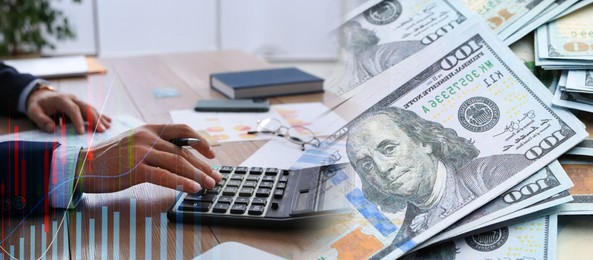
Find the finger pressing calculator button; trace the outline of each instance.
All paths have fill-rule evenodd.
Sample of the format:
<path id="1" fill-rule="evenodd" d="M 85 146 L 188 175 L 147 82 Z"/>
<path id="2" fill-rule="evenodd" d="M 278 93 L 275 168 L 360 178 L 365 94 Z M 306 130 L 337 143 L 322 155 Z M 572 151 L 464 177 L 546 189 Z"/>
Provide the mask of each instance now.
<path id="1" fill-rule="evenodd" d="M 212 211 L 216 213 L 226 213 L 228 210 L 230 206 L 230 204 L 228 203 L 218 203 L 216 204 L 215 204 Z"/>
<path id="2" fill-rule="evenodd" d="M 216 195 L 214 194 L 188 194 L 185 198 L 185 200 L 197 201 L 208 202 L 214 202 Z"/>
<path id="3" fill-rule="evenodd" d="M 259 197 L 268 197 L 270 195 L 271 191 L 271 189 L 267 188 L 259 188 L 256 193 L 256 196 Z"/>
<path id="4" fill-rule="evenodd" d="M 238 189 L 237 187 L 226 187 L 223 191 L 223 195 L 232 196 L 233 196 L 237 193 Z"/>
<path id="5" fill-rule="evenodd" d="M 205 202 L 191 201 L 183 201 L 179 207 L 180 210 L 185 211 L 192 211 L 205 212 L 209 211 L 210 207 L 211 207 L 212 203 Z"/>
<path id="6" fill-rule="evenodd" d="M 243 204 L 239 204 L 235 203 L 236 204 L 233 204 L 231 208 L 230 213 L 235 214 L 242 214 L 246 211 L 247 205 Z"/>
<path id="7" fill-rule="evenodd" d="M 225 173 L 229 173 L 233 171 L 233 167 L 229 166 L 222 166 L 219 171 L 219 172 L 224 174 Z"/>
<path id="8" fill-rule="evenodd" d="M 260 205 L 251 205 L 248 212 L 249 215 L 262 215 L 264 210 L 264 207 Z"/>

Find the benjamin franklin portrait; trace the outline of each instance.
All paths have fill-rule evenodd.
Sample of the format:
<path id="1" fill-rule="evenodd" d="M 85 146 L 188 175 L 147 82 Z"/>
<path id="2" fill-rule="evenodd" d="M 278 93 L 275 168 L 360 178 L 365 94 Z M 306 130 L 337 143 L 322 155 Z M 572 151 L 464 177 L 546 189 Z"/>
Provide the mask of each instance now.
<path id="1" fill-rule="evenodd" d="M 346 149 L 351 164 L 361 179 L 362 189 L 366 198 L 385 212 L 394 213 L 405 211 L 403 223 L 397 234 L 392 246 L 397 246 L 432 226 L 511 177 L 532 163 L 521 154 L 504 154 L 479 157 L 480 152 L 471 141 L 457 135 L 455 130 L 443 127 L 441 124 L 423 119 L 413 112 L 395 107 L 389 107 L 368 111 L 357 118 L 349 131 Z"/>

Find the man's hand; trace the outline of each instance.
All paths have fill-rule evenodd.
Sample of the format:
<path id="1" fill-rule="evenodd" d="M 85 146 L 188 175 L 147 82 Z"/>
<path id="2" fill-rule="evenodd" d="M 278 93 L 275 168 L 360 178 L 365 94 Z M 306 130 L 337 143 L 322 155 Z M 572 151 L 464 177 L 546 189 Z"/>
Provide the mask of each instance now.
<path id="1" fill-rule="evenodd" d="M 78 184 L 78 189 L 84 192 L 94 193 L 119 191 L 140 183 L 148 182 L 175 189 L 181 186 L 184 192 L 197 193 L 202 187 L 210 189 L 214 187 L 217 182 L 221 181 L 222 175 L 214 170 L 206 163 L 194 156 L 188 149 L 174 145 L 168 141 L 175 138 L 196 138 L 202 141 L 191 146 L 208 159 L 212 159 L 215 155 L 210 146 L 203 138 L 187 125 L 144 125 L 144 126 L 131 130 L 99 146 L 80 150 L 77 170 L 82 166 L 81 180 Z"/>
<path id="2" fill-rule="evenodd" d="M 64 112 L 74 124 L 76 131 L 80 134 L 84 133 L 84 120 L 88 121 L 92 128 L 97 130 L 97 132 L 102 132 L 110 127 L 111 118 L 104 115 L 100 117 L 95 108 L 88 104 L 79 100 L 73 95 L 47 90 L 40 90 L 32 92 L 27 101 L 27 116 L 38 125 L 37 126 L 47 132 L 53 132 L 55 129 L 55 124 L 51 116 L 58 112 Z"/>

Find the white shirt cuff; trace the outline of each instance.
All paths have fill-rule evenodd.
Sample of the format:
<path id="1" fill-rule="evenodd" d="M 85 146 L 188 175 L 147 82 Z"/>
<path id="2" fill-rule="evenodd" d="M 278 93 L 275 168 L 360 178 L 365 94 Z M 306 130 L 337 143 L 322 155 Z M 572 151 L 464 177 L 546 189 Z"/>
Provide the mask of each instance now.
<path id="1" fill-rule="evenodd" d="M 26 106 L 27 100 L 31 91 L 33 90 L 36 84 L 40 82 L 43 83 L 50 85 L 51 84 L 47 81 L 40 79 L 36 79 L 32 81 L 31 81 L 24 90 L 20 93 L 18 102 L 18 106 L 17 108 L 20 113 L 27 114 L 27 110 Z"/>
<path id="2" fill-rule="evenodd" d="M 76 181 L 75 177 L 76 175 L 76 168 L 78 157 L 81 147 L 79 146 L 75 146 L 59 145 L 53 152 L 51 167 L 50 185 L 49 190 L 50 205 L 55 208 L 74 209 L 82 196 L 82 192 L 75 192 L 73 188 Z"/>

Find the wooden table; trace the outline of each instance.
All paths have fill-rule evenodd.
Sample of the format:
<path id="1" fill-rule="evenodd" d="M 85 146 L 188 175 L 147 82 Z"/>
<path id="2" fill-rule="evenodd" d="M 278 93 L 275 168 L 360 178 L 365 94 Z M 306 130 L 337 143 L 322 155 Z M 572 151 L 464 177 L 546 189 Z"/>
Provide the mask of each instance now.
<path id="1" fill-rule="evenodd" d="M 45 236 L 47 241 L 57 240 L 48 248 L 47 257 L 55 250 L 59 258 L 69 254 L 71 258 L 89 259 L 92 255 L 97 259 L 156 258 L 160 257 L 184 259 L 196 256 L 220 243 L 228 241 L 238 241 L 287 258 L 293 258 L 300 255 L 315 242 L 310 237 L 313 231 L 279 231 L 232 227 L 217 227 L 182 224 L 168 221 L 165 216 L 179 192 L 150 184 L 142 184 L 120 192 L 105 194 L 85 194 L 77 208 L 66 213 L 65 229 L 59 229 L 55 237 L 51 229 L 46 233 L 41 230 L 41 219 L 31 219 L 22 224 L 4 244 L 7 252 L 14 246 L 16 257 L 20 256 L 20 239 L 24 238 L 24 257 L 29 259 L 32 252 L 36 258 L 42 257 L 41 237 Z M 191 109 L 197 100 L 209 98 L 224 98 L 221 94 L 209 88 L 209 74 L 219 72 L 268 68 L 272 66 L 257 57 L 238 51 L 188 53 L 105 59 L 99 61 L 108 68 L 106 75 L 91 75 L 87 77 L 53 81 L 59 91 L 71 93 L 92 104 L 98 109 L 111 116 L 127 114 L 138 118 L 148 123 L 168 124 L 172 122 L 168 111 L 179 109 Z M 238 165 L 266 142 L 228 142 L 214 148 L 218 158 L 207 162 L 217 165 Z M 10 120 L 10 125 L 4 119 L 0 124 L 1 133 L 13 132 L 16 125 L 20 131 L 36 128 L 26 119 Z M 322 101 L 324 96 L 319 94 L 273 98 L 272 104 L 313 101 Z M 152 88 L 174 87 L 180 91 L 180 97 L 158 99 L 153 96 Z M 35 250 L 30 250 L 31 225 L 35 226 Z M 61 222 L 63 215 L 52 216 L 51 221 Z"/>

